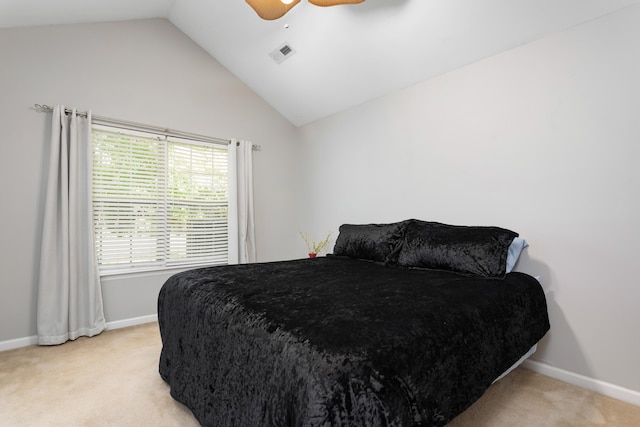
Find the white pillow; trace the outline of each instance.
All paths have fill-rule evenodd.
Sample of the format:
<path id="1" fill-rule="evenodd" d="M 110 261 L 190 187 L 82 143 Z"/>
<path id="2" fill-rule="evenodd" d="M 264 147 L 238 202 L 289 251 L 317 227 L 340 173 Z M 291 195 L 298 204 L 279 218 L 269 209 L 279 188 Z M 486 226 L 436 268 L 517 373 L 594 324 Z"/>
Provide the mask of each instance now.
<path id="1" fill-rule="evenodd" d="M 517 261 L 521 253 L 525 248 L 529 246 L 526 240 L 516 236 L 510 245 L 508 249 L 508 253 L 506 263 L 506 273 L 511 272 Z"/>

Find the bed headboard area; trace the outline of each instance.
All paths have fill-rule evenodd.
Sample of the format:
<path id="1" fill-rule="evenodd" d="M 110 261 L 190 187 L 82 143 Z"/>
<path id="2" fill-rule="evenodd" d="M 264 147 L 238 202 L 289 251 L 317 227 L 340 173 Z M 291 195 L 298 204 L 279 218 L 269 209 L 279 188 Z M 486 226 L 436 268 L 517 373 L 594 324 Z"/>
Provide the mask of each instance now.
<path id="1" fill-rule="evenodd" d="M 518 233 L 504 228 L 489 226 L 460 226 L 413 219 L 385 224 L 341 224 L 333 255 L 372 261 L 409 268 L 423 268 L 443 270 L 485 277 L 502 277 L 512 270 L 521 252 L 527 245 L 525 240 L 520 238 Z"/>

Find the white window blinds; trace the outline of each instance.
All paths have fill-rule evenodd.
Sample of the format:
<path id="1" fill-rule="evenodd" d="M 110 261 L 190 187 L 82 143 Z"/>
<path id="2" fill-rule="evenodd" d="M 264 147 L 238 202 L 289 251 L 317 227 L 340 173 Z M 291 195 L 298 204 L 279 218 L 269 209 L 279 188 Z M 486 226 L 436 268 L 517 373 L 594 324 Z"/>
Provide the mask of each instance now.
<path id="1" fill-rule="evenodd" d="M 209 264 L 226 264 L 228 260 L 228 211 L 227 150 L 226 146 L 99 126 L 93 126 L 93 210 L 96 251 L 101 274 L 117 273 Z"/>

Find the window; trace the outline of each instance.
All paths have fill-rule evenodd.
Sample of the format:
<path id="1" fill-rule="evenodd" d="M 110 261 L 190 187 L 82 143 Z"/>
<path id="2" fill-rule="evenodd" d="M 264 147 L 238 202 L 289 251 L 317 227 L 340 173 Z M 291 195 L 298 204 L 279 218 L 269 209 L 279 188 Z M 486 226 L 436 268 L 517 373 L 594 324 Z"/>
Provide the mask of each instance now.
<path id="1" fill-rule="evenodd" d="M 107 274 L 199 265 L 224 264 L 228 263 L 228 215 L 227 146 L 181 139 L 102 126 L 93 126 L 93 213 L 96 251 L 101 275 Z"/>

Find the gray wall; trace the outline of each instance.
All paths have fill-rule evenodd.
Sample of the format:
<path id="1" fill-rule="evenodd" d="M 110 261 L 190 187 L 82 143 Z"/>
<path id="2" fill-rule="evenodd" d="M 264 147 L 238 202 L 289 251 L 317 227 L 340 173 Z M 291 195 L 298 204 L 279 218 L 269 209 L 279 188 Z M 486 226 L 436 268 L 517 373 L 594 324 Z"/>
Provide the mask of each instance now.
<path id="1" fill-rule="evenodd" d="M 0 218 L 0 342 L 35 335 L 35 315 L 43 184 L 51 114 L 34 112 L 33 103 L 58 104 L 92 110 L 94 114 L 223 138 L 235 137 L 250 140 L 262 146 L 262 151 L 255 153 L 255 189 L 256 229 L 259 260 L 265 261 L 303 256 L 295 226 L 296 208 L 295 200 L 298 162 L 296 129 L 241 82 L 165 19 L 0 30 L 0 121 L 2 128 L 0 167 L 0 184 L 2 199 Z M 157 293 L 168 274 L 149 274 L 134 276 L 109 277 L 103 281 L 105 313 L 108 322 L 155 314 Z"/>
<path id="2" fill-rule="evenodd" d="M 503 226 L 517 231 L 532 244 L 518 269 L 539 276 L 548 295 L 552 329 L 534 358 L 551 366 L 640 392 L 640 341 L 637 327 L 640 323 L 640 285 L 636 267 L 640 234 L 640 119 L 640 6 L 636 6 L 470 65 L 302 128 L 306 197 L 301 200 L 308 223 L 316 233 L 336 229 L 343 222 L 366 223 L 418 218 L 455 224 Z"/>

